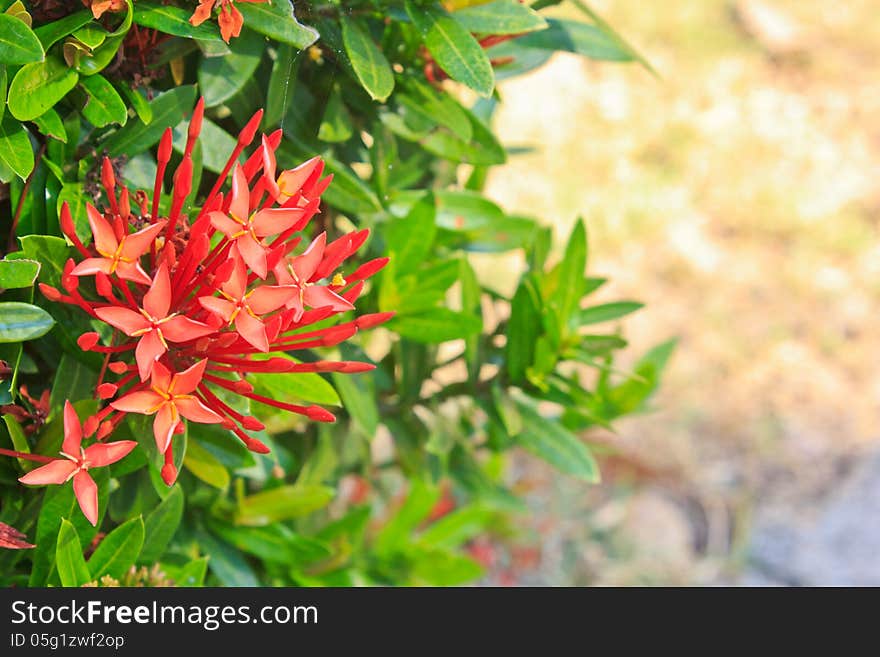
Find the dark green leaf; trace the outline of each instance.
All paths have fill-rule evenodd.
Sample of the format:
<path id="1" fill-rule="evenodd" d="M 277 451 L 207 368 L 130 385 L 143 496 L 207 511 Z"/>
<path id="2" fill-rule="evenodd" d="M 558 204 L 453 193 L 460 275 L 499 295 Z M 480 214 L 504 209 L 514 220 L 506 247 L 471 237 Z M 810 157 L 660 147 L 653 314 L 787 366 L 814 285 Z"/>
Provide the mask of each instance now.
<path id="1" fill-rule="evenodd" d="M 427 49 L 433 56 L 439 66 L 453 79 L 466 85 L 485 97 L 491 96 L 494 86 L 494 74 L 487 55 L 475 38 L 439 5 L 421 6 L 410 0 L 406 0 L 406 12 L 420 33 Z"/>
<path id="2" fill-rule="evenodd" d="M 247 27 L 263 34 L 281 43 L 292 45 L 298 49 L 303 50 L 315 42 L 319 36 L 317 31 L 310 27 L 300 24 L 294 16 L 292 3 L 288 0 L 273 0 L 273 3 L 243 3 L 236 5 L 244 18 L 244 22 Z"/>
<path id="3" fill-rule="evenodd" d="M 0 343 L 19 342 L 34 339 L 46 334 L 55 323 L 51 316 L 43 309 L 33 305 L 20 302 L 0 302 Z"/>
<path id="4" fill-rule="evenodd" d="M 153 116 L 149 126 L 140 121 L 132 121 L 112 135 L 105 143 L 105 148 L 115 156 L 122 155 L 134 156 L 148 149 L 158 142 L 166 128 L 174 127 L 185 117 L 191 115 L 194 104 L 196 91 L 195 86 L 189 85 L 175 88 L 156 97 L 150 104 Z"/>
<path id="5" fill-rule="evenodd" d="M 353 122 L 351 116 L 343 103 L 340 91 L 338 86 L 334 86 L 327 101 L 318 133 L 318 139 L 325 142 L 334 143 L 347 141 L 353 134 L 352 126 Z"/>
<path id="6" fill-rule="evenodd" d="M 524 381 L 527 369 L 533 363 L 535 347 L 541 329 L 540 298 L 531 279 L 524 279 L 518 287 L 511 302 L 511 312 L 507 332 L 506 357 L 508 374 L 512 382 L 516 383 Z"/>
<path id="7" fill-rule="evenodd" d="M 135 4 L 134 17 L 134 23 L 146 27 L 153 28 L 159 32 L 181 37 L 198 39 L 208 41 L 221 39 L 215 20 L 208 20 L 197 27 L 192 25 L 189 20 L 192 15 L 192 8 L 185 8 L 159 4 L 137 0 Z"/>
<path id="8" fill-rule="evenodd" d="M 175 533 L 182 519 L 184 508 L 184 497 L 182 487 L 178 484 L 171 488 L 168 495 L 147 515 L 144 523 L 145 531 L 144 543 L 137 561 L 146 564 L 153 564 L 159 560 Z M 192 448 L 192 443 L 189 443 L 188 450 Z"/>
<path id="9" fill-rule="evenodd" d="M 61 524 L 58 536 L 56 550 L 56 564 L 62 587 L 79 587 L 92 580 L 90 573 L 83 556 L 83 551 L 75 526 L 65 519 L 61 519 Z"/>
<path id="10" fill-rule="evenodd" d="M 199 65 L 198 74 L 199 87 L 207 108 L 221 104 L 236 95 L 252 77 L 259 63 L 265 48 L 264 37 L 245 30 L 238 38 L 234 39 L 230 45 L 231 53 L 223 57 L 204 58 Z"/>
<path id="11" fill-rule="evenodd" d="M 145 531 L 144 523 L 142 517 L 136 517 L 120 525 L 104 537 L 88 561 L 88 565 L 93 581 L 107 575 L 119 580 L 136 561 L 144 543 Z"/>
<path id="12" fill-rule="evenodd" d="M 191 442 L 188 447 L 183 463 L 185 468 L 202 481 L 216 488 L 224 490 L 228 487 L 230 480 L 229 472 L 213 454 L 196 442 Z"/>
<path id="13" fill-rule="evenodd" d="M 52 45 L 64 37 L 72 33 L 92 20 L 92 15 L 90 11 L 85 10 L 81 10 L 77 12 L 56 20 L 50 21 L 34 29 L 34 32 L 40 41 L 44 49 L 48 49 Z"/>

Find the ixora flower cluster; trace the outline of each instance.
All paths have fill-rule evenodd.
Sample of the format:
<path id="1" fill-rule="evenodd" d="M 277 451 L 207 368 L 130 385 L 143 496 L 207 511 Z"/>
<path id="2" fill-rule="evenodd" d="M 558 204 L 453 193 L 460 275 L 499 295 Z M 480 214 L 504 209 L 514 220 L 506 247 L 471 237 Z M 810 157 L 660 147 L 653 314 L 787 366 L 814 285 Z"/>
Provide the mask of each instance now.
<path id="1" fill-rule="evenodd" d="M 107 327 L 108 343 L 103 345 L 97 332 L 84 333 L 77 341 L 81 349 L 105 354 L 96 394 L 107 405 L 82 423 L 69 403 L 65 407 L 61 458 L 19 456 L 47 463 L 20 478 L 26 484 L 61 484 L 71 479 L 82 511 L 93 524 L 98 520 L 97 488 L 87 471 L 115 462 L 129 453 L 137 443 L 107 440 L 128 413 L 152 415 L 155 443 L 165 459 L 161 477 L 170 486 L 178 475 L 173 463 L 174 435 L 184 431 L 184 421 L 223 425 L 255 453 L 269 452 L 264 443 L 246 432 L 262 430 L 262 422 L 233 408 L 235 395 L 324 422 L 334 421 L 334 416 L 321 407 L 296 405 L 257 394 L 246 376 L 250 373 L 287 372 L 362 372 L 375 367 L 368 363 L 345 361 L 300 362 L 272 353 L 332 346 L 389 319 L 394 313 L 377 313 L 334 324 L 327 320 L 353 309 L 367 279 L 386 264 L 387 258 L 374 259 L 345 274 L 341 268 L 366 240 L 368 230 L 354 231 L 328 243 L 324 231 L 303 248 L 303 232 L 319 209 L 320 197 L 332 178 L 322 177 L 323 161 L 316 157 L 291 170 L 276 172 L 275 151 L 281 140 L 281 130 L 265 137 L 243 165 L 239 158 L 253 140 L 263 112 L 259 112 L 246 124 L 226 165 L 201 207 L 184 215 L 184 205 L 191 192 L 193 165 L 191 157 L 202 124 L 203 102 L 199 100 L 190 123 L 187 141 L 164 212 L 161 193 L 172 150 L 172 132 L 168 128 L 160 141 L 153 199 L 140 190 L 133 195 L 116 181 L 109 159 L 103 161 L 102 180 L 109 206 L 101 210 L 86 204 L 93 240 L 87 247 L 77 235 L 67 204 L 60 211 L 61 229 L 83 259 L 67 261 L 62 276 L 63 291 L 43 284 L 39 288 L 48 299 L 74 305 Z M 228 194 L 220 191 L 231 172 L 232 182 Z M 82 448 L 83 439 L 95 435 L 93 445 Z"/>

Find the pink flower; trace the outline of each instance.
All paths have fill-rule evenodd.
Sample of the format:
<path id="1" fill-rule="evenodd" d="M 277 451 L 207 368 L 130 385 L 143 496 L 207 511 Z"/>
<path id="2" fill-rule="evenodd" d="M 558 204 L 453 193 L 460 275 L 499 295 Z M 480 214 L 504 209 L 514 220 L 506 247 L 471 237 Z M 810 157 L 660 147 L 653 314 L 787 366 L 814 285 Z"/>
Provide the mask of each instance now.
<path id="1" fill-rule="evenodd" d="M 19 479 L 22 483 L 34 485 L 62 484 L 73 478 L 73 486 L 77 501 L 84 515 L 93 526 L 97 524 L 98 514 L 98 492 L 97 485 L 88 472 L 91 468 L 107 466 L 120 460 L 136 447 L 137 442 L 126 440 L 109 443 L 96 443 L 84 449 L 82 448 L 83 430 L 79 419 L 72 405 L 67 401 L 64 408 L 64 438 L 60 454 L 65 458 L 53 460 L 47 464 L 33 470 Z"/>

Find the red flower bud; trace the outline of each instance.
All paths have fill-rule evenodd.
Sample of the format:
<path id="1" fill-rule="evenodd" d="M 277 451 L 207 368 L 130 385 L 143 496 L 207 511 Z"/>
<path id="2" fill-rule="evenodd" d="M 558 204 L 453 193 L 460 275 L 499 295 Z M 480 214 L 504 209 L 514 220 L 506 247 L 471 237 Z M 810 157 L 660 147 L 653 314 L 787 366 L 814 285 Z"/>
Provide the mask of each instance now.
<path id="1" fill-rule="evenodd" d="M 38 287 L 43 295 L 49 300 L 57 302 L 61 300 L 63 296 L 60 291 L 53 287 L 43 283 L 39 283 Z"/>
<path id="2" fill-rule="evenodd" d="M 97 388 L 97 392 L 100 399 L 108 399 L 112 397 L 116 394 L 118 387 L 112 383 L 106 382 L 101 384 Z"/>
<path id="3" fill-rule="evenodd" d="M 161 472 L 161 476 L 165 484 L 170 487 L 174 484 L 178 476 L 178 471 L 173 463 L 167 463 L 163 465 Z"/>
<path id="4" fill-rule="evenodd" d="M 96 346 L 100 338 L 99 334 L 96 332 L 88 332 L 81 335 L 77 339 L 78 346 L 84 351 L 91 351 L 92 348 Z"/>

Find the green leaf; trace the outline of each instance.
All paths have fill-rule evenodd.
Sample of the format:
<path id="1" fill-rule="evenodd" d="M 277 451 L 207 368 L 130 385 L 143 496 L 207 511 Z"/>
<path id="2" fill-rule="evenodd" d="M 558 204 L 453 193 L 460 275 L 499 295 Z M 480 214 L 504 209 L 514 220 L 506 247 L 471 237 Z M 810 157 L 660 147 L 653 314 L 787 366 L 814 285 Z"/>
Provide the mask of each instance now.
<path id="1" fill-rule="evenodd" d="M 297 535 L 284 525 L 276 524 L 265 527 L 251 527 L 233 526 L 214 521 L 210 526 L 213 532 L 237 549 L 269 562 L 283 564 L 288 567 L 305 565 L 332 556 L 332 551 L 325 543 L 308 537 Z"/>
<path id="2" fill-rule="evenodd" d="M 202 531 L 196 534 L 199 545 L 202 551 L 209 555 L 208 566 L 212 573 L 224 586 L 241 587 L 254 587 L 260 585 L 260 581 L 243 554 L 206 532 Z"/>
<path id="3" fill-rule="evenodd" d="M 586 445 L 576 436 L 563 426 L 559 419 L 542 417 L 530 401 L 516 400 L 523 422 L 523 431 L 514 438 L 516 442 L 530 452 L 552 465 L 560 471 L 591 483 L 599 483 L 600 477 L 598 465 Z"/>
<path id="4" fill-rule="evenodd" d="M 618 319 L 634 312 L 642 308 L 644 304 L 632 301 L 622 301 L 596 305 L 580 310 L 579 319 L 579 324 L 583 326 Z"/>
<path id="5" fill-rule="evenodd" d="M 55 323 L 53 318 L 43 309 L 33 305 L 20 302 L 0 302 L 0 343 L 17 342 L 32 340 L 46 334 Z"/>
<path id="6" fill-rule="evenodd" d="M 221 104 L 236 95 L 252 77 L 259 63 L 265 48 L 264 38 L 250 31 L 245 31 L 230 43 L 231 54 L 221 57 L 203 58 L 199 66 L 198 73 L 199 88 L 208 108 Z"/>
<path id="7" fill-rule="evenodd" d="M 292 486 L 283 486 L 251 495 L 242 499 L 235 517 L 236 525 L 261 526 L 284 520 L 305 516 L 329 504 L 335 494 L 334 489 L 319 485 L 296 485 Z"/>
<path id="8" fill-rule="evenodd" d="M 17 451 L 27 454 L 31 453 L 30 445 L 22 427 L 16 418 L 10 414 L 4 414 L 3 419 L 14 449 Z M 34 463 L 26 459 L 20 458 L 18 460 L 20 466 L 27 472 L 34 467 Z"/>
<path id="9" fill-rule="evenodd" d="M 299 23 L 294 16 L 292 3 L 288 0 L 275 0 L 271 3 L 240 3 L 236 5 L 243 17 L 246 26 L 279 42 L 293 46 L 300 50 L 304 50 L 320 38 L 318 32 L 312 28 Z"/>
<path id="10" fill-rule="evenodd" d="M 62 38 L 71 34 L 83 26 L 92 21 L 92 15 L 90 11 L 82 10 L 77 12 L 56 20 L 51 21 L 34 29 L 34 32 L 40 41 L 44 49 L 47 49 Z"/>
<path id="11" fill-rule="evenodd" d="M 104 145 L 108 152 L 118 155 L 134 156 L 147 150 L 158 142 L 166 128 L 177 126 L 182 118 L 191 114 L 195 101 L 196 89 L 194 84 L 175 88 L 156 97 L 150 104 L 152 111 L 152 121 L 147 125 L 140 120 L 132 121 L 109 137 Z"/>
<path id="12" fill-rule="evenodd" d="M 235 139 L 215 123 L 206 118 L 202 122 L 202 129 L 199 142 L 202 148 L 202 158 L 204 167 L 210 171 L 220 174 L 237 144 Z M 174 149 L 182 154 L 185 146 L 189 121 L 184 121 L 175 126 L 173 133 L 173 139 Z"/>
<path id="13" fill-rule="evenodd" d="M 142 26 L 155 29 L 159 32 L 175 36 L 209 41 L 222 39 L 215 20 L 208 20 L 197 27 L 192 25 L 189 20 L 192 15 L 191 8 L 185 8 L 159 4 L 137 0 L 135 4 L 133 22 Z"/>
<path id="14" fill-rule="evenodd" d="M 482 325 L 481 317 L 472 314 L 460 313 L 444 308 L 434 308 L 421 313 L 396 317 L 387 325 L 402 336 L 416 342 L 429 344 L 462 338 L 480 332 Z"/>
<path id="15" fill-rule="evenodd" d="M 229 472 L 213 454 L 194 441 L 189 443 L 183 463 L 185 468 L 202 481 L 216 488 L 224 490 L 228 487 L 230 480 Z"/>
<path id="16" fill-rule="evenodd" d="M 24 180 L 34 168 L 34 156 L 32 147 L 26 128 L 5 112 L 0 125 L 0 163 Z"/>
<path id="17" fill-rule="evenodd" d="M 344 46 L 355 74 L 363 87 L 372 99 L 384 102 L 394 89 L 394 76 L 390 64 L 382 52 L 373 41 L 366 26 L 359 21 L 347 17 L 343 14 L 340 18 Z"/>
<path id="18" fill-rule="evenodd" d="M 37 545 L 32 554 L 33 563 L 29 580 L 29 586 L 45 586 L 55 570 L 55 564 L 57 537 L 62 519 L 68 519 L 75 527 L 82 544 L 88 545 L 97 533 L 97 528 L 92 526 L 84 516 L 79 508 L 72 486 L 69 483 L 65 485 L 46 487 L 39 513 L 35 543 Z M 99 498 L 99 527 L 107 507 L 108 483 L 109 477 L 106 469 L 94 470 L 94 480 L 98 484 Z"/>
<path id="19" fill-rule="evenodd" d="M 126 123 L 128 116 L 127 107 L 115 88 L 102 76 L 98 74 L 82 78 L 80 82 L 89 95 L 89 99 L 82 111 L 84 117 L 96 127 L 103 127 L 111 123 L 122 125 Z"/>
<path id="20" fill-rule="evenodd" d="M 511 302 L 511 312 L 507 332 L 506 357 L 508 375 L 513 383 L 519 383 L 525 379 L 526 371 L 534 362 L 535 345 L 541 330 L 540 297 L 531 279 L 525 278 L 519 285 Z"/>
<path id="21" fill-rule="evenodd" d="M 0 65 L 19 65 L 42 61 L 44 57 L 43 47 L 36 35 L 22 20 L 4 13 L 0 15 Z"/>
<path id="22" fill-rule="evenodd" d="M 54 57 L 47 57 L 44 61 L 27 64 L 18 70 L 9 87 L 8 107 L 11 114 L 21 121 L 30 121 L 42 115 L 51 108 L 76 86 L 79 76 L 77 72 L 69 68 L 61 59 Z"/>
<path id="23" fill-rule="evenodd" d="M 379 420 L 374 385 L 371 373 L 363 373 L 354 375 L 333 373 L 332 378 L 346 410 L 351 416 L 355 423 L 364 433 L 367 438 L 372 438 L 375 434 Z"/>
<path id="24" fill-rule="evenodd" d="M 59 237 L 39 235 L 29 235 L 18 238 L 25 258 L 39 262 L 41 266 L 39 273 L 38 280 L 54 287 L 60 287 L 61 275 L 63 271 L 64 264 L 67 260 L 69 255 L 69 248 L 65 240 Z"/>
<path id="25" fill-rule="evenodd" d="M 53 109 L 51 108 L 42 115 L 33 120 L 42 134 L 53 138 L 63 143 L 67 143 L 67 133 L 60 115 Z"/>
<path id="26" fill-rule="evenodd" d="M 181 587 L 199 587 L 203 586 L 209 559 L 207 556 L 191 561 L 177 571 L 179 572 L 172 576 L 176 586 Z"/>
<path id="27" fill-rule="evenodd" d="M 456 548 L 480 534 L 486 531 L 488 523 L 493 514 L 492 510 L 476 505 L 473 505 L 454 510 L 433 523 L 420 534 L 418 540 L 421 545 L 436 549 L 451 549 Z"/>
<path id="28" fill-rule="evenodd" d="M 421 35 L 426 47 L 441 68 L 453 79 L 466 85 L 484 97 L 490 97 L 494 87 L 494 74 L 489 60 L 485 52 L 475 38 L 439 5 L 421 6 L 410 0 L 406 0 L 406 11 Z"/>
<path id="29" fill-rule="evenodd" d="M 331 92 L 328 99 L 318 133 L 318 139 L 325 142 L 334 143 L 347 141 L 353 134 L 352 126 L 353 122 L 351 116 L 343 103 L 339 87 L 336 85 Z"/>
<path id="30" fill-rule="evenodd" d="M 388 255 L 393 263 L 395 274 L 399 275 L 413 272 L 423 265 L 432 249 L 437 229 L 435 221 L 436 215 L 436 204 L 434 195 L 429 192 L 416 202 L 405 217 L 392 219 L 384 232 Z"/>
<path id="31" fill-rule="evenodd" d="M 248 376 L 248 382 L 252 383 L 257 394 L 279 400 L 300 400 L 322 405 L 342 405 L 339 397 L 331 385 L 317 373 L 297 373 L 294 377 L 287 373 L 262 373 Z"/>
<path id="32" fill-rule="evenodd" d="M 439 497 L 441 492 L 438 487 L 430 485 L 419 479 L 412 479 L 410 483 L 410 489 L 406 499 L 398 511 L 376 536 L 375 541 L 375 548 L 377 552 L 390 552 L 403 549 L 409 544 L 411 539 L 410 534 L 428 515 Z"/>
<path id="33" fill-rule="evenodd" d="M 472 582 L 482 576 L 484 571 L 482 566 L 471 558 L 443 551 L 436 550 L 420 551 L 415 553 L 411 568 L 417 584 L 425 584 L 431 586 L 455 586 Z"/>
<path id="34" fill-rule="evenodd" d="M 159 560 L 173 537 L 182 519 L 184 508 L 184 494 L 180 485 L 176 484 L 171 489 L 166 497 L 147 515 L 144 523 L 145 537 L 138 561 L 145 564 L 153 564 Z M 188 445 L 187 456 L 193 446 L 193 442 Z"/>
<path id="35" fill-rule="evenodd" d="M 467 30 L 473 33 L 497 35 L 520 34 L 543 29 L 547 27 L 547 23 L 538 13 L 516 0 L 496 0 L 471 6 L 456 11 L 451 15 Z"/>
<path id="36" fill-rule="evenodd" d="M 540 31 L 525 35 L 514 40 L 509 46 L 516 49 L 535 49 L 551 51 L 567 51 L 596 60 L 609 61 L 633 61 L 634 55 L 616 39 L 597 26 L 565 19 L 547 19 L 548 28 Z M 501 54 L 500 49 L 492 48 L 492 56 L 496 56 L 496 50 Z"/>
<path id="37" fill-rule="evenodd" d="M 62 587 L 79 587 L 92 580 L 90 573 L 83 556 L 83 551 L 75 526 L 65 519 L 61 519 L 61 524 L 58 536 L 56 550 L 56 564 Z"/>
<path id="38" fill-rule="evenodd" d="M 557 267 L 555 273 L 556 284 L 554 289 L 548 290 L 550 305 L 557 309 L 557 316 L 564 335 L 571 323 L 576 323 L 579 304 L 585 285 L 585 272 L 587 260 L 587 242 L 586 231 L 583 220 L 579 220 L 574 226 L 563 258 Z"/>
<path id="39" fill-rule="evenodd" d="M 137 90 L 132 88 L 127 84 L 123 83 L 117 85 L 117 89 L 124 95 L 135 112 L 142 122 L 147 126 L 152 120 L 153 112 L 150 104 L 144 96 Z"/>
<path id="40" fill-rule="evenodd" d="M 139 516 L 120 525 L 104 537 L 88 561 L 88 566 L 93 580 L 98 580 L 106 574 L 118 580 L 135 564 L 144 542 L 145 534 L 145 527 L 143 519 Z"/>
<path id="41" fill-rule="evenodd" d="M 23 259 L 17 260 L 5 260 L 0 260 L 0 288 L 5 289 L 27 288 L 32 286 L 36 279 L 40 269 L 40 263 L 32 260 Z"/>
<path id="42" fill-rule="evenodd" d="M 76 400 L 90 397 L 97 383 L 97 372 L 82 363 L 69 354 L 63 354 L 54 378 L 50 400 L 50 406 L 54 412 L 60 412 L 66 399 Z"/>

